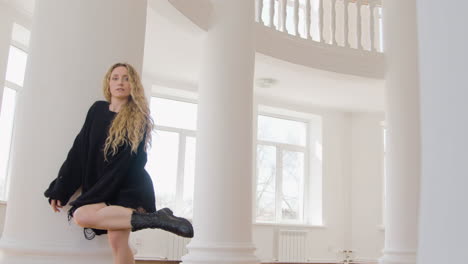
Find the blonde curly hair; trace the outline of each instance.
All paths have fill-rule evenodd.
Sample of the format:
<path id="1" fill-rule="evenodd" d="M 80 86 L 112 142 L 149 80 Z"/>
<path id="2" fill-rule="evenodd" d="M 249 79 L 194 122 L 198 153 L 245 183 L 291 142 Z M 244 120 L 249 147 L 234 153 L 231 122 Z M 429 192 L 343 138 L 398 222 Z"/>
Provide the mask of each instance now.
<path id="1" fill-rule="evenodd" d="M 145 139 L 144 152 L 151 146 L 152 132 L 154 128 L 154 122 L 150 114 L 149 103 L 145 96 L 144 90 L 139 76 L 134 67 L 127 63 L 116 63 L 109 68 L 103 80 L 103 92 L 106 99 L 110 104 L 111 100 L 111 95 L 109 83 L 112 71 L 118 67 L 124 67 L 128 70 L 129 81 L 131 88 L 130 95 L 127 102 L 120 110 L 112 121 L 105 143 L 104 152 L 104 156 L 106 160 L 110 151 L 113 156 L 118 152 L 118 148 L 124 144 L 130 144 L 132 153 L 137 153 L 140 142 Z"/>

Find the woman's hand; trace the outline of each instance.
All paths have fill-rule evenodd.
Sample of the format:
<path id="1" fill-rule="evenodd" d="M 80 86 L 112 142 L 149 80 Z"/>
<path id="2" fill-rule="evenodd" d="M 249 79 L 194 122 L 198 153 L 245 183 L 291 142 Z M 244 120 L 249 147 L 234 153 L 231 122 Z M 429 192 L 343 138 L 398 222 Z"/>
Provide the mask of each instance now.
<path id="1" fill-rule="evenodd" d="M 60 208 L 64 207 L 62 206 L 60 200 L 56 200 L 52 199 L 50 204 L 54 212 L 60 212 L 59 208 Z"/>

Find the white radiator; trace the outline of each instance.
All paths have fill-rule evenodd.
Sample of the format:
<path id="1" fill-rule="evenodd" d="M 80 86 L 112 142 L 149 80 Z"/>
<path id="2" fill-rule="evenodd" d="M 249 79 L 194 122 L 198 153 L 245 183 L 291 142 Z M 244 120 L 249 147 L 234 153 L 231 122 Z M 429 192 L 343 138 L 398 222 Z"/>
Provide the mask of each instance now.
<path id="1" fill-rule="evenodd" d="M 307 231 L 293 230 L 279 230 L 278 243 L 278 260 L 281 262 L 307 262 L 306 240 L 307 242 Z"/>
<path id="2" fill-rule="evenodd" d="M 189 252 L 188 251 L 186 247 L 189 242 L 190 242 L 190 238 L 186 238 L 180 237 L 170 233 L 167 233 L 168 236 L 166 242 L 167 240 L 167 252 L 166 256 L 168 260 L 181 260 L 181 257 L 187 254 Z"/>

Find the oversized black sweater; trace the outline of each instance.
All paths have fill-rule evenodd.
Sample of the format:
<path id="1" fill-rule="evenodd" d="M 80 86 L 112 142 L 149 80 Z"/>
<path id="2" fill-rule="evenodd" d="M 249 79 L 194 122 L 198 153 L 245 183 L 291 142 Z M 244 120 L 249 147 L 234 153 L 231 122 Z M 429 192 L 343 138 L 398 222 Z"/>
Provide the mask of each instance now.
<path id="1" fill-rule="evenodd" d="M 117 205 L 152 212 L 156 211 L 153 184 L 150 176 L 144 168 L 147 161 L 147 154 L 144 150 L 145 139 L 141 140 L 136 154 L 131 152 L 130 144 L 123 144 L 115 155 L 108 154 L 106 162 L 103 154 L 104 144 L 112 121 L 117 113 L 110 111 L 108 101 L 96 101 L 88 111 L 84 125 L 75 139 L 66 159 L 58 172 L 58 177 L 50 183 L 49 187 L 43 194 L 50 199 L 60 200 L 62 205 L 66 205 L 74 193 L 81 187 L 81 195 L 70 203 L 69 217 L 71 217 L 74 211 L 81 206 L 96 203 L 105 203 L 109 205 Z M 99 236 L 107 231 L 93 229 Z"/>

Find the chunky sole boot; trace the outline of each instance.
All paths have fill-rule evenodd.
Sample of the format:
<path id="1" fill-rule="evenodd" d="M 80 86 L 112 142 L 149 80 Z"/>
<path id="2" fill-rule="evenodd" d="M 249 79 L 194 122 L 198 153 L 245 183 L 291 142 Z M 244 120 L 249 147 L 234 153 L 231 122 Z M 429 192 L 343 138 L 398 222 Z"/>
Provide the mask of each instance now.
<path id="1" fill-rule="evenodd" d="M 145 213 L 133 212 L 131 217 L 131 221 L 132 231 L 137 231 L 142 229 L 151 228 L 156 228 L 164 230 L 175 234 L 183 237 L 192 238 L 194 234 L 193 227 L 191 223 L 187 219 L 180 217 L 174 216 L 172 211 L 168 208 L 164 208 L 153 213 Z"/>

